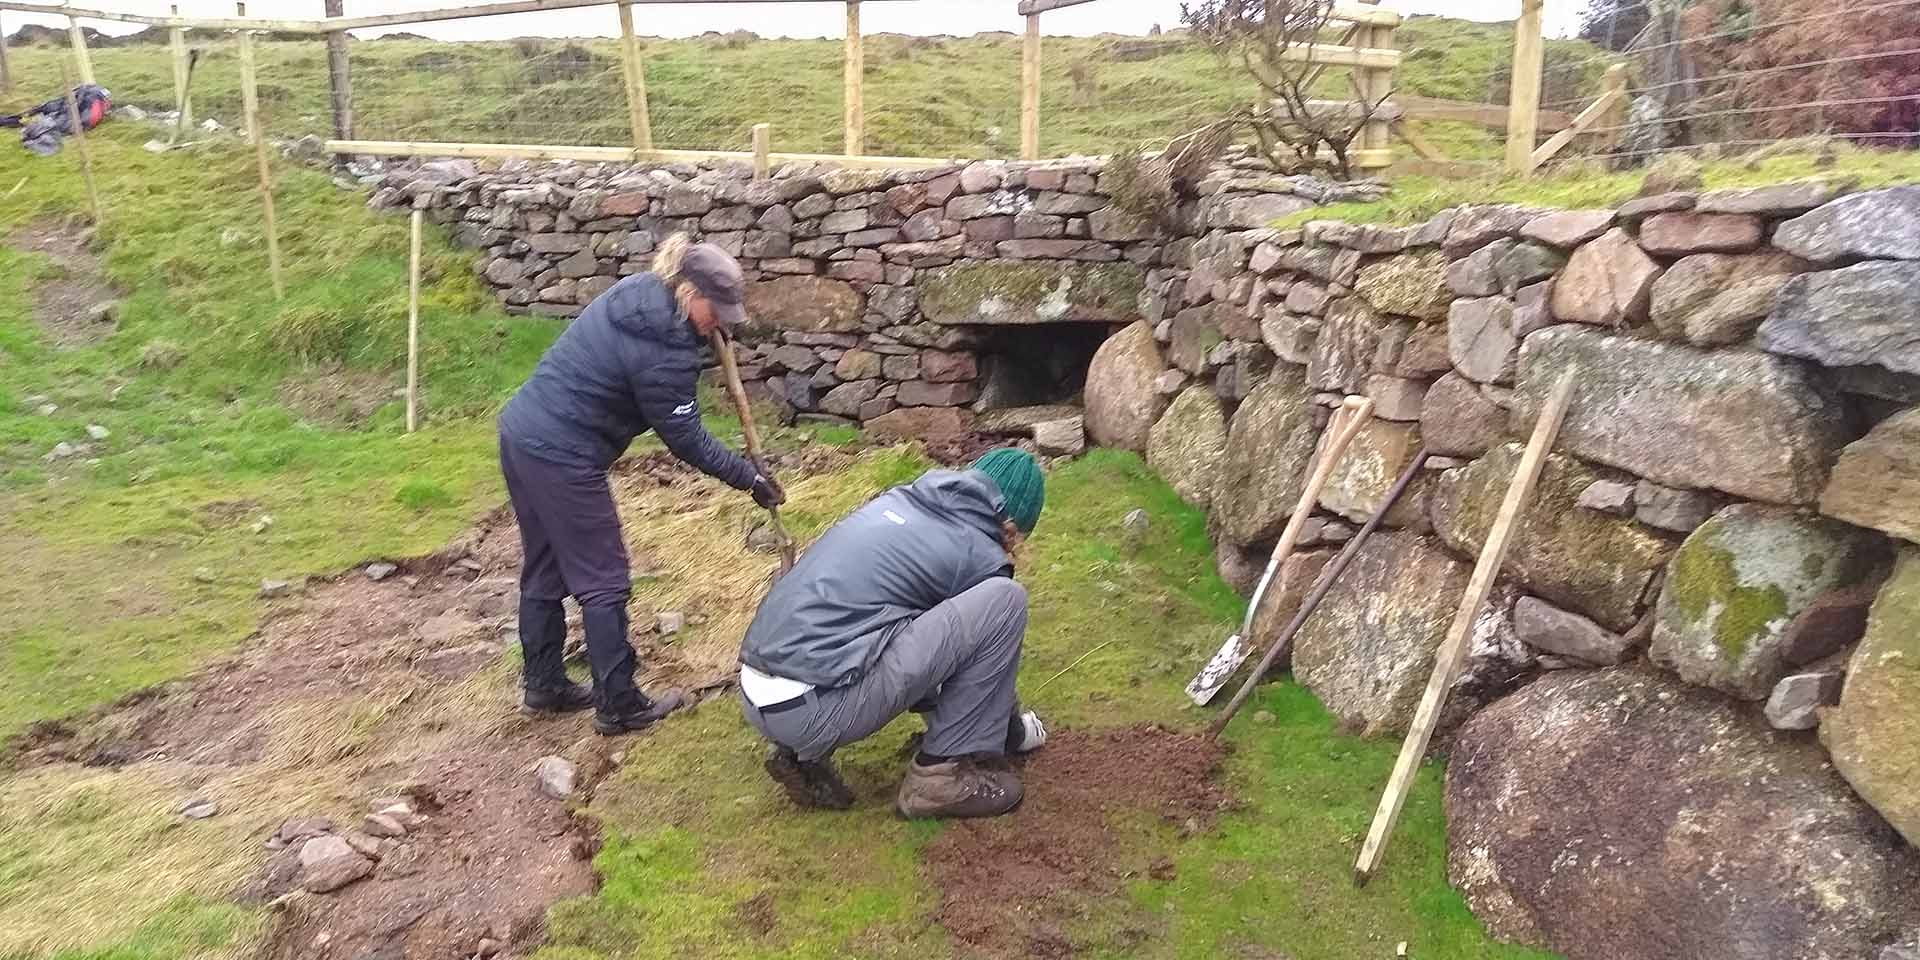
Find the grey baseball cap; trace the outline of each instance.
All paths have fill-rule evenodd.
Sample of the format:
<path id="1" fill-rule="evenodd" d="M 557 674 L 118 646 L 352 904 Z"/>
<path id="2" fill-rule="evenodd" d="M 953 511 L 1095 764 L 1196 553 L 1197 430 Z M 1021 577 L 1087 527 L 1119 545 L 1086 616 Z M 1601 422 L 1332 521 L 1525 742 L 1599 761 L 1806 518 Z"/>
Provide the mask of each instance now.
<path id="1" fill-rule="evenodd" d="M 744 301 L 745 283 L 742 269 L 735 258 L 714 244 L 700 243 L 690 248 L 682 261 L 681 275 L 712 303 L 717 317 L 726 328 L 735 328 L 745 321 Z"/>

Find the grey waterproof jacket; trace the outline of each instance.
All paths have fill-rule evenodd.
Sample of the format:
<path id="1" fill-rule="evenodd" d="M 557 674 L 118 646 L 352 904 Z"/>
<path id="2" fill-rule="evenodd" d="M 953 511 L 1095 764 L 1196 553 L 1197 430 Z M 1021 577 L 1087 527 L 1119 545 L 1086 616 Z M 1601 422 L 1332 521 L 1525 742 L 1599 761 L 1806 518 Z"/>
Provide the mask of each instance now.
<path id="1" fill-rule="evenodd" d="M 750 463 L 714 439 L 702 423 L 695 390 L 701 366 L 700 344 L 671 293 L 656 276 L 644 273 L 623 279 L 593 301 L 553 344 L 499 417 L 500 434 L 538 457 L 552 462 L 606 469 L 646 430 L 653 429 L 674 456 L 738 489 L 749 489 L 757 473 Z"/>
<path id="2" fill-rule="evenodd" d="M 776 581 L 746 633 L 741 661 L 763 673 L 829 688 L 857 682 L 904 627 L 924 612 L 990 578 L 1011 576 L 1014 569 L 1001 541 L 1001 523 L 1006 514 L 1002 493 L 991 478 L 977 471 L 934 470 L 913 483 L 882 494 L 832 528 L 806 551 L 794 569 Z"/>

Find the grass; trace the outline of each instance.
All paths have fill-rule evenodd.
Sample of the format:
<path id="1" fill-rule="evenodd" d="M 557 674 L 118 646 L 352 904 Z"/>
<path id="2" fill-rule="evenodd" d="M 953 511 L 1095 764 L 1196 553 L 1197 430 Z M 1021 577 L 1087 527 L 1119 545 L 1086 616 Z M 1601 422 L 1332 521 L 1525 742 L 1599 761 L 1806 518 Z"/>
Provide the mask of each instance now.
<path id="1" fill-rule="evenodd" d="M 352 43 L 350 57 L 359 138 L 622 145 L 630 142 L 617 44 L 612 39 L 452 43 L 399 39 Z M 716 35 L 689 39 L 644 41 L 648 96 L 655 143 L 664 148 L 749 150 L 752 124 L 771 121 L 777 151 L 834 153 L 843 148 L 841 40 L 749 40 L 750 35 Z M 1043 147 L 1049 154 L 1108 153 L 1130 142 L 1155 142 L 1204 124 L 1256 95 L 1244 74 L 1188 38 L 1047 37 L 1042 73 Z M 866 150 L 875 155 L 1011 157 L 1018 155 L 1021 40 L 1005 33 L 961 38 L 876 35 L 866 38 Z M 1475 101 L 1503 99 L 1511 47 L 1511 26 L 1415 16 L 1396 32 L 1406 57 L 1397 85 L 1411 94 Z M 259 44 L 261 106 L 266 127 L 283 136 L 331 135 L 325 51 L 319 41 L 287 40 Z M 93 50 L 96 75 L 120 102 L 158 109 L 173 104 L 171 57 L 164 43 L 135 43 Z M 192 44 L 205 51 L 193 78 L 195 114 L 236 126 L 241 113 L 237 53 L 230 39 L 196 35 Z M 1549 100 L 1597 93 L 1601 54 L 1583 41 L 1551 41 Z M 64 45 L 16 48 L 12 64 L 22 99 L 52 95 Z M 1421 128 L 1456 160 L 1495 160 L 1501 146 L 1487 130 L 1461 124 L 1423 123 Z M 1335 68 L 1320 82 L 1325 96 L 1347 96 L 1346 72 Z M 713 77 L 727 77 L 727 97 L 709 96 Z"/>

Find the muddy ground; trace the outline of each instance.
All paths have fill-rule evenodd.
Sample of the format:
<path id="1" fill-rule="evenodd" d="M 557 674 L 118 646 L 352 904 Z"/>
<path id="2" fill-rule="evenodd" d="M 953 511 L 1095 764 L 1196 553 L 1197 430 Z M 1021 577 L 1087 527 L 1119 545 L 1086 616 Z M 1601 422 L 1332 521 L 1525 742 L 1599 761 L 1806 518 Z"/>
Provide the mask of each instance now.
<path id="1" fill-rule="evenodd" d="M 76 222 L 43 217 L 22 228 L 6 241 L 15 250 L 41 253 L 56 261 L 57 273 L 34 286 L 33 317 L 58 347 L 84 346 L 107 338 L 115 328 L 111 307 L 121 296 L 106 280 L 104 264 L 91 249 L 93 230 Z"/>

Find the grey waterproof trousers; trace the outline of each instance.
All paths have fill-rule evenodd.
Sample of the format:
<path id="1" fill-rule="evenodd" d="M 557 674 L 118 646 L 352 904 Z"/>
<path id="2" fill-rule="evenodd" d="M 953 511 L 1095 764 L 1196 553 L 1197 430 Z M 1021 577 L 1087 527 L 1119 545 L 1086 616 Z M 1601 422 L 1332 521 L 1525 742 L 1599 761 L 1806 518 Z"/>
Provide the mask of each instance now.
<path id="1" fill-rule="evenodd" d="M 909 709 L 922 709 L 929 727 L 921 751 L 939 756 L 1004 753 L 1010 719 L 1018 709 L 1015 685 L 1027 621 L 1027 593 L 1019 583 L 1004 577 L 989 579 L 922 614 L 892 640 L 869 671 L 854 684 L 804 693 L 801 704 L 767 714 L 741 697 L 747 720 L 769 740 L 793 750 L 803 761 L 819 760 L 839 747 L 866 738 Z"/>

